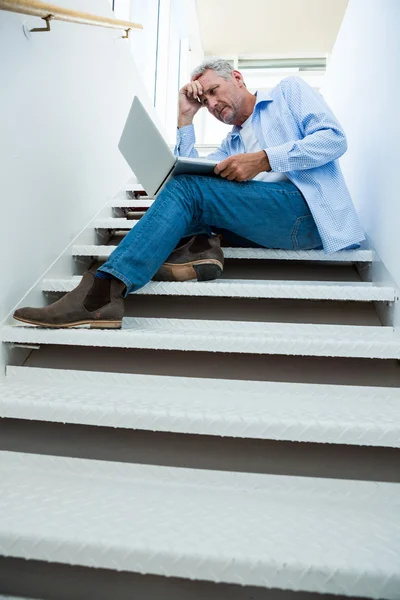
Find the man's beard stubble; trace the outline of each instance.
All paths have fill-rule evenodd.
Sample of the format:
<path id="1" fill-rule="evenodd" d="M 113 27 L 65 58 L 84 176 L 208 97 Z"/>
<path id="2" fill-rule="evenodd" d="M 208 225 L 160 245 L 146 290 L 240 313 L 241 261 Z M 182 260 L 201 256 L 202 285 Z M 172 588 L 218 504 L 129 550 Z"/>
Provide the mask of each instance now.
<path id="1" fill-rule="evenodd" d="M 226 118 L 219 116 L 219 120 L 225 124 L 229 124 L 228 125 L 232 124 L 235 119 L 237 112 L 237 108 L 234 106 L 228 106 L 229 112 Z"/>

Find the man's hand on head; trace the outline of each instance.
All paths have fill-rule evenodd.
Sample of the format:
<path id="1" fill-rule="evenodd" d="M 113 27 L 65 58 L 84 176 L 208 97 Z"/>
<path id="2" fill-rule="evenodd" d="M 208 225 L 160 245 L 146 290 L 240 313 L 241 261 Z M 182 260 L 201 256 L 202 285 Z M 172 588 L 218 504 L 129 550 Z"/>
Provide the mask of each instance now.
<path id="1" fill-rule="evenodd" d="M 182 127 L 186 125 L 191 124 L 195 115 L 202 106 L 201 100 L 203 93 L 203 88 L 198 80 L 194 80 L 182 87 L 179 93 L 179 108 L 178 127 Z"/>
<path id="2" fill-rule="evenodd" d="M 271 171 L 271 168 L 268 157 L 265 151 L 263 150 L 253 153 L 244 153 L 231 156 L 217 164 L 213 172 L 231 181 L 241 182 L 253 179 L 257 175 L 262 172 Z"/>

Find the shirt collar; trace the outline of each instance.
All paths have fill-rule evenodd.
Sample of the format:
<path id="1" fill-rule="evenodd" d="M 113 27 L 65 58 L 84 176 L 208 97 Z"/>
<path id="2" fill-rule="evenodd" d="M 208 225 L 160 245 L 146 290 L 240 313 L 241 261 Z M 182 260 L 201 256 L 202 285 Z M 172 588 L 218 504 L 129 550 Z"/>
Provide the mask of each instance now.
<path id="1" fill-rule="evenodd" d="M 272 97 L 271 93 L 265 90 L 258 90 L 256 93 L 256 102 L 254 110 L 255 110 L 258 104 L 260 104 L 264 102 L 268 102 L 273 101 L 273 97 Z M 236 137 L 241 134 L 240 133 L 241 128 L 242 127 L 234 125 L 231 131 L 231 138 Z"/>

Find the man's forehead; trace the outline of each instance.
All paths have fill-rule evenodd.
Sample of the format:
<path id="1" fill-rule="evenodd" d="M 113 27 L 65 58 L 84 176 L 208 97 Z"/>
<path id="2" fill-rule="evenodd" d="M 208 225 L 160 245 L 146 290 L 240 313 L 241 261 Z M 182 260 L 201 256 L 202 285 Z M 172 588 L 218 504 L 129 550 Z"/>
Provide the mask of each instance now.
<path id="1" fill-rule="evenodd" d="M 201 83 L 202 87 L 206 89 L 214 84 L 217 84 L 222 82 L 226 80 L 213 71 L 212 70 L 208 70 L 203 74 L 196 78 L 195 79 Z"/>

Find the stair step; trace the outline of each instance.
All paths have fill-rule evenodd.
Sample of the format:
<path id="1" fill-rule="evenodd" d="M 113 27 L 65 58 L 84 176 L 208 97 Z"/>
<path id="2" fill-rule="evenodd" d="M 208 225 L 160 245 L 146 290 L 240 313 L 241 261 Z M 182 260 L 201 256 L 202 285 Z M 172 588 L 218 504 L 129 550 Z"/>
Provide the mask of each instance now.
<path id="1" fill-rule="evenodd" d="M 321 443 L 400 447 L 400 389 L 387 388 L 226 380 L 164 376 L 120 374 L 19 367 L 7 367 L 7 377 L 0 384 L 0 417 L 179 433 Z"/>
<path id="2" fill-rule="evenodd" d="M 400 525 L 399 521 L 400 485 L 389 483 L 319 479 L 160 467 L 83 459 L 0 452 L 2 492 L 0 499 L 0 552 L 3 556 L 141 573 L 291 590 L 353 595 L 371 598 L 397 599 L 400 586 Z"/>
<path id="3" fill-rule="evenodd" d="M 132 192 L 140 191 L 144 191 L 144 189 L 142 185 L 136 181 L 137 182 L 132 181 L 125 184 L 124 189 L 124 190 L 129 191 L 134 191 Z"/>
<path id="4" fill-rule="evenodd" d="M 368 282 L 334 282 L 257 280 L 221 280 L 202 282 L 193 281 L 183 282 L 160 282 L 152 281 L 135 293 L 145 295 L 159 295 L 217 297 L 300 299 L 358 301 L 394 301 L 396 296 L 395 288 L 388 286 L 381 286 Z M 77 286 L 82 278 L 78 276 L 68 278 L 58 279 L 44 279 L 42 283 L 42 291 L 47 292 L 69 292 Z"/>
<path id="5" fill-rule="evenodd" d="M 118 199 L 113 199 L 110 204 L 110 208 L 122 208 L 127 207 L 138 208 L 149 207 L 154 203 L 154 199 L 147 196 L 143 196 L 142 198 L 138 199 L 132 199 L 126 198 Z"/>
<path id="6" fill-rule="evenodd" d="M 323 250 L 279 250 L 259 248 L 223 248 L 224 256 L 227 259 L 276 260 L 290 260 L 313 261 L 336 262 L 372 262 L 374 257 L 373 251 L 364 249 L 356 250 L 342 251 L 330 254 L 326 254 Z M 72 247 L 72 256 L 80 256 L 107 257 L 112 253 L 116 246 L 104 245 L 76 245 Z M 136 224 L 138 221 L 129 221 L 125 219 L 118 219 L 129 224 Z"/>
<path id="7" fill-rule="evenodd" d="M 23 344 L 52 344 L 86 346 L 219 352 L 338 357 L 346 357 L 400 359 L 400 338 L 391 327 L 277 323 L 155 318 L 124 318 L 122 330 L 90 330 L 84 327 L 79 327 L 72 329 L 53 329 L 22 325 L 5 326 L 1 331 L 2 341 Z"/>
<path id="8" fill-rule="evenodd" d="M 96 219 L 96 220 L 94 225 L 96 229 L 113 229 L 117 230 L 132 229 L 137 223 L 137 221 L 128 220 L 124 217 L 104 217 Z"/>

